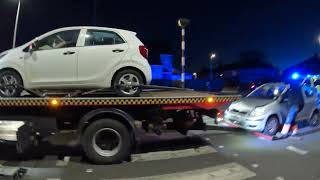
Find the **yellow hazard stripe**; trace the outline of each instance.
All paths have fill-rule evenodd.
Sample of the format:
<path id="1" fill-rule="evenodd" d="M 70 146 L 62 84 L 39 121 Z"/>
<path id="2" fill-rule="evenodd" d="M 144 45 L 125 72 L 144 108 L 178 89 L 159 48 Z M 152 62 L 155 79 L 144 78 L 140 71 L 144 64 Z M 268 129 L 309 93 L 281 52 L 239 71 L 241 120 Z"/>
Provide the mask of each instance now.
<path id="1" fill-rule="evenodd" d="M 104 105 L 102 106 L 111 105 L 153 105 L 170 104 L 168 105 L 177 104 L 183 104 L 204 103 L 208 101 L 208 97 L 185 97 L 183 98 L 133 98 L 129 99 L 121 98 L 55 98 L 57 99 L 51 98 L 4 98 L 0 99 L 0 106 L 49 106 L 53 105 L 64 106 L 97 106 Z M 226 103 L 234 101 L 239 99 L 239 97 L 228 97 L 212 96 L 213 101 L 209 103 Z"/>

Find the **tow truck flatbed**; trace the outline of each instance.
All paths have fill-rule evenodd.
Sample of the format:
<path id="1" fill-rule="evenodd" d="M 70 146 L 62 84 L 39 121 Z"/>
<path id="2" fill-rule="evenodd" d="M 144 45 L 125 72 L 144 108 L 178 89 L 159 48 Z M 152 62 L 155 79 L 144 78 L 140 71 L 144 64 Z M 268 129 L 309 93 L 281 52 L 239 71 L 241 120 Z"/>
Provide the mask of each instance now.
<path id="1" fill-rule="evenodd" d="M 187 104 L 206 103 L 209 99 L 209 103 L 214 105 L 228 103 L 236 100 L 240 97 L 237 95 L 213 95 L 211 94 L 193 91 L 152 91 L 148 92 L 141 93 L 141 97 L 76 97 L 29 97 L 7 98 L 0 98 L 0 107 L 7 106 L 12 107 L 45 106 L 110 106 L 133 105 L 170 105 L 174 104 L 179 105 L 183 104 Z"/>
<path id="2" fill-rule="evenodd" d="M 159 135 L 161 134 L 160 127 L 165 127 L 169 129 L 174 129 L 184 134 L 191 129 L 206 129 L 202 119 L 202 115 L 215 116 L 216 108 L 239 99 L 238 95 L 217 95 L 187 90 L 168 90 L 164 91 L 153 91 L 143 92 L 140 97 L 118 97 L 94 96 L 94 95 L 79 97 L 30 97 L 8 98 L 0 98 L 0 123 L 13 122 L 19 122 L 19 127 L 16 127 L 16 142 L 18 152 L 25 153 L 31 148 L 35 148 L 42 140 L 54 133 L 58 133 L 67 130 L 77 131 L 81 144 L 87 157 L 94 163 L 100 164 L 119 163 L 130 155 L 132 149 L 136 144 L 136 140 L 137 128 L 134 121 L 141 121 L 143 129 L 147 131 L 152 130 Z M 14 132 L 11 128 L 10 132 Z"/>

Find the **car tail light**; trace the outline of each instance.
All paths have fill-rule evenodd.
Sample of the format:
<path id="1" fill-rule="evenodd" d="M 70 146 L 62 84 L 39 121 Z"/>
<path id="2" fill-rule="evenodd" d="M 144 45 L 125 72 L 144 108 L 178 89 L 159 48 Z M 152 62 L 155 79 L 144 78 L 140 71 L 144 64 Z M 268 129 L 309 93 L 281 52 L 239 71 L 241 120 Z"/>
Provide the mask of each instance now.
<path id="1" fill-rule="evenodd" d="M 139 50 L 141 55 L 146 59 L 148 59 L 148 50 L 144 45 L 140 45 L 142 46 L 139 46 Z"/>

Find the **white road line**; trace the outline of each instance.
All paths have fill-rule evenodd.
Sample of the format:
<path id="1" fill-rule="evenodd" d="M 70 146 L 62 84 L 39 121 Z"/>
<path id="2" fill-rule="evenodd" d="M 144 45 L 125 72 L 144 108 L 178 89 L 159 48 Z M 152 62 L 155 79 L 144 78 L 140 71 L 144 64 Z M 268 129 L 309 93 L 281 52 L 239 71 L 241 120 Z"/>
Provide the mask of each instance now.
<path id="1" fill-rule="evenodd" d="M 86 173 L 92 173 L 93 171 L 93 169 L 86 169 Z"/>
<path id="2" fill-rule="evenodd" d="M 47 178 L 47 180 L 62 180 L 59 178 Z"/>
<path id="3" fill-rule="evenodd" d="M 300 149 L 296 147 L 292 146 L 287 146 L 286 149 L 290 151 L 292 151 L 300 155 L 304 155 L 308 153 L 308 151 Z"/>
<path id="4" fill-rule="evenodd" d="M 276 180 L 285 180 L 285 178 L 280 176 L 279 176 L 274 179 Z"/>
<path id="5" fill-rule="evenodd" d="M 257 175 L 253 172 L 237 163 L 227 163 L 229 164 L 220 165 L 203 169 L 200 169 L 196 170 L 177 173 L 146 177 L 130 178 L 126 179 L 127 180 L 174 180 L 178 179 L 189 180 L 209 180 L 207 179 L 214 180 L 242 180 L 256 176 Z"/>
<path id="6" fill-rule="evenodd" d="M 57 166 L 62 167 L 63 166 L 67 166 L 70 160 L 70 157 L 69 156 L 65 156 L 63 160 L 57 160 L 56 165 Z"/>
<path id="7" fill-rule="evenodd" d="M 251 166 L 254 168 L 258 168 L 260 166 L 257 164 L 252 164 Z"/>
<path id="8" fill-rule="evenodd" d="M 213 147 L 209 146 L 201 146 L 203 147 L 189 149 L 172 151 L 168 151 L 152 152 L 140 154 L 134 154 L 131 156 L 132 160 L 132 162 L 153 161 L 154 160 L 163 160 L 167 159 L 178 158 L 194 156 L 202 155 L 206 154 L 215 153 L 217 152 Z"/>
<path id="9" fill-rule="evenodd" d="M 217 147 L 221 149 L 225 147 L 223 145 L 219 145 L 221 146 L 219 146 Z"/>

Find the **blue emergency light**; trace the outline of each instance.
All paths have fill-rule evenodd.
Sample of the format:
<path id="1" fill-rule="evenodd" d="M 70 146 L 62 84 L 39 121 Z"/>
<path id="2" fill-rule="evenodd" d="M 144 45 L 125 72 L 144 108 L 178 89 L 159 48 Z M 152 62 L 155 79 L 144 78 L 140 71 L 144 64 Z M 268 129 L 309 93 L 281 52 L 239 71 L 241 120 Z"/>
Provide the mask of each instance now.
<path id="1" fill-rule="evenodd" d="M 296 72 L 294 72 L 291 76 L 291 78 L 295 80 L 299 78 L 300 76 L 300 74 Z"/>

